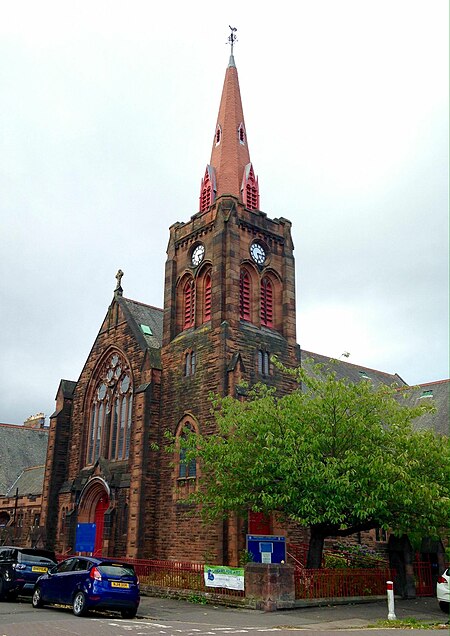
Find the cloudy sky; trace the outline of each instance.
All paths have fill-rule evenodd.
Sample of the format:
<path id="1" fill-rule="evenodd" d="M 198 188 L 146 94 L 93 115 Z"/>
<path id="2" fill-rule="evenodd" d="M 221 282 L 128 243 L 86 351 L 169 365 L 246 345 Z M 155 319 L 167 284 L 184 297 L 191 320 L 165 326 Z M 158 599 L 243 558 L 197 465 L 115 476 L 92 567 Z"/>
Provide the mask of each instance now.
<path id="1" fill-rule="evenodd" d="M 124 296 L 162 307 L 164 266 L 169 224 L 187 220 L 197 209 L 200 181 L 209 158 L 228 55 L 229 24 L 238 28 L 235 52 L 252 161 L 260 181 L 261 209 L 271 217 L 287 216 L 293 223 L 297 277 L 298 341 L 303 348 L 335 357 L 349 350 L 351 362 L 399 374 L 410 384 L 448 378 L 448 0 L 280 0 L 268 3 L 229 0 L 223 3 L 177 0 L 167 3 L 138 0 L 18 1 L 2 3 L 0 10 L 0 296 L 0 422 L 19 423 L 39 410 L 51 415 L 60 378 L 77 380 L 114 292 L 116 270 L 123 269 Z"/>

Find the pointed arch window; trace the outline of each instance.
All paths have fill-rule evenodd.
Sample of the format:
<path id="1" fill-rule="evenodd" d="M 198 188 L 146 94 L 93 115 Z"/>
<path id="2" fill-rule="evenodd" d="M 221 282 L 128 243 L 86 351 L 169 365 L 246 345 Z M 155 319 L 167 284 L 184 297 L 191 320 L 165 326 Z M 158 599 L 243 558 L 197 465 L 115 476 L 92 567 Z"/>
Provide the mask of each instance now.
<path id="1" fill-rule="evenodd" d="M 273 288 L 272 283 L 266 275 L 261 281 L 261 316 L 260 314 L 261 321 L 261 325 L 269 327 L 273 327 Z"/>
<path id="2" fill-rule="evenodd" d="M 193 349 L 185 353 L 184 362 L 184 374 L 186 377 L 194 375 L 196 370 L 196 353 Z"/>
<path id="3" fill-rule="evenodd" d="M 250 321 L 251 319 L 250 301 L 251 295 L 251 282 L 249 273 L 246 269 L 242 269 L 240 275 L 239 302 L 239 307 L 240 319 Z"/>
<path id="4" fill-rule="evenodd" d="M 107 360 L 102 367 L 95 381 L 95 388 L 92 400 L 88 419 L 89 427 L 87 435 L 87 446 L 86 461 L 88 465 L 95 463 L 100 456 L 113 460 L 123 460 L 129 458 L 132 415 L 133 389 L 130 370 L 126 362 L 119 354 L 114 353 Z"/>
<path id="5" fill-rule="evenodd" d="M 269 376 L 270 372 L 270 355 L 268 351 L 261 349 L 257 351 L 258 355 L 258 374 L 265 377 Z"/>
<path id="6" fill-rule="evenodd" d="M 185 440 L 190 433 L 196 433 L 195 428 L 190 421 L 186 421 L 179 427 L 179 431 L 177 436 L 179 445 L 178 477 L 178 479 L 196 478 L 197 474 L 197 462 L 195 458 L 187 459 L 187 449 L 182 445 L 182 441 Z"/>
<path id="7" fill-rule="evenodd" d="M 66 530 L 67 513 L 68 509 L 67 507 L 63 507 L 62 509 L 61 516 L 61 521 L 60 526 L 61 530 L 61 534 L 64 535 Z"/>
<path id="8" fill-rule="evenodd" d="M 183 329 L 187 329 L 194 326 L 195 308 L 195 288 L 194 281 L 191 279 L 185 283 L 183 290 L 183 314 L 184 318 L 183 323 Z"/>
<path id="9" fill-rule="evenodd" d="M 210 321 L 211 319 L 211 303 L 212 299 L 211 282 L 211 272 L 208 271 L 204 278 L 204 300 L 203 323 Z"/>

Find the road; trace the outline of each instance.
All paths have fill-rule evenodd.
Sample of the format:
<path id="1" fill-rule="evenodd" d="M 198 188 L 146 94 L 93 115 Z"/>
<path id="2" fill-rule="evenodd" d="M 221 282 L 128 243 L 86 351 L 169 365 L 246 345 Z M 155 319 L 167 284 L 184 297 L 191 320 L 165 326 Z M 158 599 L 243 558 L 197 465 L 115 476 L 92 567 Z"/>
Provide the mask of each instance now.
<path id="1" fill-rule="evenodd" d="M 328 629 L 324 626 L 299 627 L 287 626 L 289 619 L 285 613 L 278 613 L 279 624 L 275 625 L 273 619 L 267 621 L 268 625 L 262 625 L 260 620 L 252 622 L 252 611 L 237 615 L 234 625 L 220 623 L 220 615 L 214 616 L 206 612 L 196 620 L 193 616 L 187 616 L 181 612 L 179 616 L 166 620 L 139 617 L 133 620 L 122 620 L 119 615 L 94 613 L 85 618 L 76 618 L 69 608 L 52 608 L 34 609 L 28 599 L 21 599 L 18 603 L 0 602 L 0 636 L 90 636 L 94 635 L 99 636 L 225 636 L 239 634 L 254 636 L 274 635 L 287 636 L 300 631 L 302 636 L 311 636 L 319 633 L 323 636 L 368 636 L 369 631 L 363 628 L 339 629 Z M 395 630 L 395 636 L 409 636 L 424 633 L 420 630 Z M 373 630 L 369 633 L 384 636 L 392 636 L 393 631 L 385 629 Z"/>

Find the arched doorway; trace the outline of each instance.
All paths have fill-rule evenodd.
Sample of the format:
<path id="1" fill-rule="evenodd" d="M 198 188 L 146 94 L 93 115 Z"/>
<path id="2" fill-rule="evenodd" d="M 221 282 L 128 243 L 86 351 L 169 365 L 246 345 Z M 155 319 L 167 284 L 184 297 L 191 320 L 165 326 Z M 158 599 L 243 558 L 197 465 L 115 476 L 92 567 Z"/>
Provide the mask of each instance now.
<path id="1" fill-rule="evenodd" d="M 96 527 L 94 544 L 93 555 L 97 556 L 101 556 L 103 547 L 104 531 L 105 514 L 110 505 L 109 488 L 103 479 L 96 477 L 87 483 L 81 495 L 78 510 L 78 521 L 81 523 L 95 523 Z"/>

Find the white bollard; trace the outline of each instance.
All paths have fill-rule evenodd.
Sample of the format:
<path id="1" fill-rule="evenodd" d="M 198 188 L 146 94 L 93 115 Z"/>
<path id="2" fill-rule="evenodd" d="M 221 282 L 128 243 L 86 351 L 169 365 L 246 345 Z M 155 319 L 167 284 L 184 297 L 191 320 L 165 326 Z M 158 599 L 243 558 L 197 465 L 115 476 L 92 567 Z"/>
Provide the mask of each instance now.
<path id="1" fill-rule="evenodd" d="M 394 596 L 393 583 L 392 581 L 388 581 L 386 582 L 387 586 L 387 590 L 388 610 L 388 620 L 396 620 L 394 601 Z"/>

